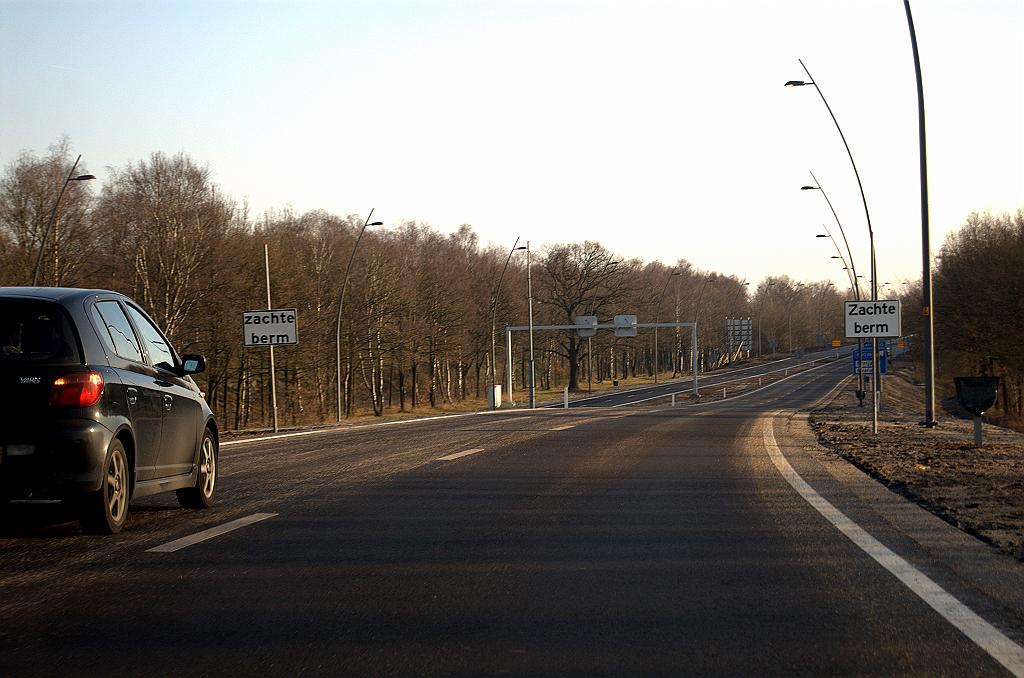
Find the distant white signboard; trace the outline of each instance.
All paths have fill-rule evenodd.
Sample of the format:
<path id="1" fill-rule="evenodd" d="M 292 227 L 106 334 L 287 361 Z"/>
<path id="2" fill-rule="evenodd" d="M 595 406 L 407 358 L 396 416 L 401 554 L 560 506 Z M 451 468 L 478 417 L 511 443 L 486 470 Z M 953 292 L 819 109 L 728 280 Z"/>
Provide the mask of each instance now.
<path id="1" fill-rule="evenodd" d="M 243 311 L 243 324 L 244 346 L 257 346 L 293 345 L 298 343 L 297 338 L 297 314 L 295 308 L 287 309 L 255 310 Z"/>
<path id="2" fill-rule="evenodd" d="M 579 337 L 584 338 L 592 337 L 596 335 L 598 322 L 597 316 L 586 315 L 588 316 L 575 316 L 575 323 L 578 327 L 577 332 Z"/>
<path id="3" fill-rule="evenodd" d="M 615 315 L 613 319 L 614 331 L 615 337 L 633 337 L 637 336 L 637 315 Z"/>
<path id="4" fill-rule="evenodd" d="M 899 300 L 878 300 L 874 301 L 845 301 L 845 338 L 885 338 L 901 336 L 901 309 Z"/>

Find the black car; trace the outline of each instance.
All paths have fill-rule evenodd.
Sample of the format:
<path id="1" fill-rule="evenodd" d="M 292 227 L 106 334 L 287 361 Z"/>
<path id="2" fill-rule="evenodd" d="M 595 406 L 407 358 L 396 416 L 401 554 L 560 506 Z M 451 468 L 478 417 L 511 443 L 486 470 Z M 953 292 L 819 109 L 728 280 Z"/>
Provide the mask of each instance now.
<path id="1" fill-rule="evenodd" d="M 124 525 L 131 499 L 174 490 L 182 506 L 204 508 L 213 505 L 217 483 L 218 429 L 212 412 L 190 375 L 205 370 L 205 359 L 199 355 L 178 356 L 156 324 L 134 301 L 119 293 L 101 290 L 0 287 L 0 506 L 14 499 L 61 499 L 75 503 L 82 526 L 92 532 L 117 533 Z"/>

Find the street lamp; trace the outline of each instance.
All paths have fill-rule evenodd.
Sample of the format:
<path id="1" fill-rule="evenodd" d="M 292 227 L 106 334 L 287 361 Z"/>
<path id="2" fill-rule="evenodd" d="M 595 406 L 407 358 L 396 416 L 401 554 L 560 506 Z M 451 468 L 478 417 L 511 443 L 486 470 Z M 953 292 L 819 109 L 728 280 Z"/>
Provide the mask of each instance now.
<path id="1" fill-rule="evenodd" d="M 771 287 L 775 285 L 777 281 L 769 281 L 767 284 L 759 306 L 758 315 L 758 358 L 762 357 L 763 353 L 762 331 L 763 323 L 763 318 L 762 313 L 764 302 Z"/>
<path id="2" fill-rule="evenodd" d="M 655 322 L 657 326 L 660 318 L 660 308 L 669 283 L 673 277 L 679 276 L 682 274 L 675 269 L 671 269 L 666 277 L 666 281 L 660 294 L 657 299 L 655 311 Z M 659 367 L 658 346 L 658 327 L 655 326 L 654 331 L 654 383 L 658 384 L 658 371 Z"/>
<path id="3" fill-rule="evenodd" d="M 832 110 L 819 87 L 802 61 L 797 59 L 810 80 L 807 81 L 795 80 L 786 81 L 785 86 L 797 87 L 809 85 L 813 85 L 827 109 L 844 144 L 856 178 L 862 199 L 869 233 L 871 289 L 871 301 L 877 301 L 876 254 L 875 250 L 873 230 L 862 182 L 847 141 Z M 872 344 L 873 404 L 873 433 L 877 433 L 878 396 L 880 376 L 878 368 L 878 361 L 877 338 L 872 338 Z"/>
<path id="4" fill-rule="evenodd" d="M 849 266 L 853 269 L 855 275 L 855 265 L 844 229 L 832 204 L 825 191 L 814 174 L 810 173 L 816 185 L 808 185 L 802 186 L 800 190 L 804 191 L 809 190 L 819 190 L 825 199 L 839 227 L 849 259 Z M 856 288 L 857 299 L 860 300 L 860 291 Z M 826 226 L 827 237 L 832 237 Z"/>
<path id="5" fill-rule="evenodd" d="M 694 306 L 694 322 L 698 324 L 697 332 L 695 334 L 699 344 L 699 335 L 700 325 L 698 321 L 700 302 L 704 292 L 709 282 L 714 282 L 715 279 L 714 274 L 710 273 L 705 276 L 704 281 L 698 294 Z M 691 348 L 695 353 L 699 348 L 695 346 Z"/>
<path id="6" fill-rule="evenodd" d="M 851 268 L 839 248 L 827 226 L 822 223 L 822 227 L 826 230 L 826 234 L 816 234 L 815 238 L 827 238 L 831 241 L 838 254 L 830 257 L 833 259 L 839 258 L 843 264 L 843 270 L 847 271 L 849 282 L 850 280 L 851 290 L 857 300 L 860 300 L 860 296 L 859 287 L 854 276 L 851 272 Z"/>
<path id="7" fill-rule="evenodd" d="M 530 242 L 527 241 L 526 249 L 527 255 L 528 300 L 529 330 L 529 408 L 534 408 L 536 403 L 535 392 L 534 340 L 533 335 L 532 288 L 531 257 Z"/>
<path id="8" fill-rule="evenodd" d="M 61 199 L 68 185 L 72 181 L 85 181 L 95 179 L 95 175 L 89 174 L 73 175 L 82 155 L 79 154 L 68 175 L 63 184 L 57 199 L 54 205 L 48 222 L 41 239 L 39 247 L 39 251 L 33 273 L 32 286 L 37 286 L 38 282 L 38 276 L 47 238 L 49 233 L 55 222 L 56 216 Z"/>
<path id="9" fill-rule="evenodd" d="M 512 249 L 510 250 L 497 284 L 492 295 L 491 306 L 492 325 L 491 330 L 491 374 L 492 378 L 491 387 L 491 393 L 492 409 L 497 409 L 500 404 L 500 399 L 496 397 L 496 369 L 495 346 L 495 321 L 497 298 L 507 267 L 514 252 L 528 248 L 521 246 L 516 246 L 520 237 L 517 237 Z M 508 397 L 511 398 L 511 392 Z"/>
<path id="10" fill-rule="evenodd" d="M 342 418 L 342 390 L 341 367 L 341 321 L 345 297 L 351 269 L 359 244 L 367 226 L 379 226 L 384 224 L 380 221 L 369 223 L 375 208 L 372 208 L 360 230 L 350 256 L 343 281 L 337 318 L 336 335 L 336 365 L 337 383 L 336 387 L 337 401 L 337 420 L 340 424 Z"/>
<path id="11" fill-rule="evenodd" d="M 925 119 L 922 76 L 915 28 L 910 7 L 909 0 L 903 0 L 908 23 L 915 69 L 918 110 L 920 184 L 922 247 L 922 303 L 924 344 L 923 349 L 925 362 L 924 377 L 925 418 L 921 425 L 931 428 L 937 425 L 934 415 L 935 399 L 934 374 L 935 370 L 934 337 L 934 324 L 928 195 Z"/>

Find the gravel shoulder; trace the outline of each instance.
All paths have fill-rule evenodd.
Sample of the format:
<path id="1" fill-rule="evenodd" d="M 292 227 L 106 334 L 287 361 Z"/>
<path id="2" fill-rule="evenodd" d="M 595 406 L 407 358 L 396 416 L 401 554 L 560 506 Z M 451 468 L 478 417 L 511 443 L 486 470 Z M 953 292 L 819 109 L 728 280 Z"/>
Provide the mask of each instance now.
<path id="1" fill-rule="evenodd" d="M 897 361 L 894 371 L 885 381 L 880 408 L 878 435 L 871 433 L 870 399 L 859 408 L 850 388 L 841 389 L 836 396 L 810 413 L 809 422 L 821 445 L 832 453 L 850 462 L 892 490 L 912 500 L 947 522 L 1019 560 L 1024 562 L 1024 434 L 986 424 L 983 429 L 983 447 L 975 449 L 973 439 L 973 422 L 955 413 L 955 403 L 944 402 L 936 414 L 939 425 L 932 430 L 918 426 L 923 414 L 923 390 L 908 379 L 908 367 Z"/>

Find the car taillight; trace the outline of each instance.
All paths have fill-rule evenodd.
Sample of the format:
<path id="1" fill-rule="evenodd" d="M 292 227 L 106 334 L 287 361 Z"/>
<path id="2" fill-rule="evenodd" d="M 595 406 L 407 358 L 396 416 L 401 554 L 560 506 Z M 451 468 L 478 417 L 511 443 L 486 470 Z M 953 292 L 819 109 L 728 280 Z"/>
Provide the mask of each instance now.
<path id="1" fill-rule="evenodd" d="M 55 379 L 51 391 L 49 403 L 51 407 L 67 407 L 86 408 L 94 406 L 99 400 L 103 393 L 104 383 L 102 375 L 94 371 L 68 374 Z"/>

